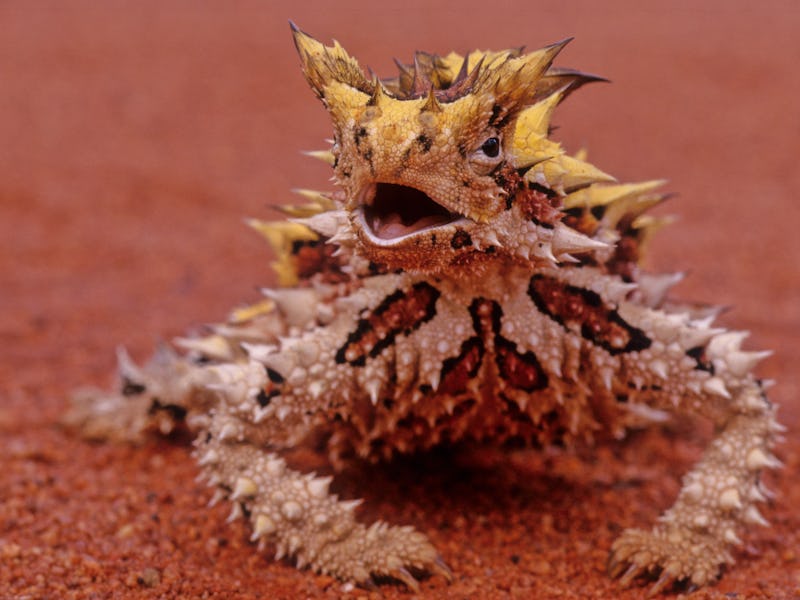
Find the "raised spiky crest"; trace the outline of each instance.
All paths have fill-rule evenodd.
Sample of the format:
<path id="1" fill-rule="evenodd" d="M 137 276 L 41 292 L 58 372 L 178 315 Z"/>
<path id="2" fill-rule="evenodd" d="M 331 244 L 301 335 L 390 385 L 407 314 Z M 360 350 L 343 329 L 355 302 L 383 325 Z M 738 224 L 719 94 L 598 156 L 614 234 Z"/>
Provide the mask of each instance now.
<path id="1" fill-rule="evenodd" d="M 499 109 L 496 119 L 500 121 L 506 121 L 532 102 L 541 78 L 556 57 L 572 38 L 552 44 L 541 49 L 518 57 L 507 57 L 497 65 L 489 64 L 471 92 L 478 96 L 493 97 L 495 104 Z"/>
<path id="2" fill-rule="evenodd" d="M 467 69 L 468 62 L 468 58 L 464 58 L 460 71 L 456 78 L 451 86 L 439 94 L 445 102 L 453 100 L 471 93 L 482 72 L 484 58 L 482 57 L 471 70 Z"/>
<path id="3" fill-rule="evenodd" d="M 325 99 L 325 89 L 333 82 L 341 83 L 368 94 L 373 92 L 371 83 L 365 76 L 357 61 L 351 57 L 338 42 L 334 40 L 334 46 L 326 46 L 307 34 L 298 29 L 294 24 L 290 22 L 296 47 L 301 60 L 303 71 L 309 83 L 320 98 Z"/>
<path id="4" fill-rule="evenodd" d="M 504 108 L 503 118 L 525 105 L 551 95 L 559 87 L 565 87 L 565 93 L 583 84 L 600 78 L 568 70 L 556 70 L 550 75 L 545 74 L 554 58 L 570 40 L 564 40 L 523 56 L 521 47 L 497 52 L 473 52 L 464 57 L 452 52 L 445 57 L 419 51 L 415 53 L 413 63 L 407 66 L 395 59 L 399 72 L 398 78 L 383 80 L 383 89 L 378 89 L 377 79 L 368 79 L 357 62 L 335 40 L 332 46 L 326 46 L 300 30 L 292 22 L 291 27 L 306 78 L 318 96 L 325 100 L 325 89 L 335 81 L 372 96 L 383 94 L 397 99 L 408 100 L 429 96 L 432 90 L 437 102 L 451 102 L 470 94 L 494 93 L 497 97 L 497 104 Z M 429 110 L 435 105 L 430 100 Z"/>
<path id="5" fill-rule="evenodd" d="M 420 51 L 416 51 L 414 60 L 415 76 L 425 81 L 431 88 L 438 89 L 444 89 L 450 86 L 452 81 L 447 63 L 438 55 Z"/>
<path id="6" fill-rule="evenodd" d="M 426 94 L 430 88 L 440 91 L 451 87 L 454 82 L 454 73 L 449 57 L 443 57 L 425 52 L 417 51 L 412 64 L 406 65 L 395 59 L 400 74 L 397 79 L 386 81 L 394 83 L 398 98 L 411 99 L 419 97 Z"/>

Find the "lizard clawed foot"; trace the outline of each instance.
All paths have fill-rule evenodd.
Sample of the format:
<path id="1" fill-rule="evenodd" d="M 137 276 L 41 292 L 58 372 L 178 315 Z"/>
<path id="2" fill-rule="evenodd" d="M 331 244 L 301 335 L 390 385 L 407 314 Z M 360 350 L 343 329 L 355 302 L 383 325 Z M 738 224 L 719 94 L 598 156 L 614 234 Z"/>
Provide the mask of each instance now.
<path id="1" fill-rule="evenodd" d="M 613 577 L 619 577 L 622 585 L 628 587 L 639 577 L 657 578 L 648 591 L 648 597 L 654 596 L 680 582 L 685 582 L 687 586 L 696 587 L 703 586 L 717 579 L 722 565 L 733 561 L 724 544 L 707 534 L 675 528 L 670 530 L 659 528 L 649 532 L 636 529 L 628 529 L 613 543 L 608 563 L 609 574 Z"/>
<path id="2" fill-rule="evenodd" d="M 378 522 L 368 527 L 359 524 L 343 539 L 330 542 L 323 547 L 312 563 L 320 570 L 330 573 L 346 581 L 350 581 L 367 588 L 375 587 L 377 579 L 394 579 L 402 582 L 412 591 L 416 593 L 420 591 L 419 582 L 413 573 L 426 573 L 442 575 L 450 582 L 453 578 L 452 573 L 425 535 L 418 532 L 411 527 L 389 527 L 384 523 Z"/>

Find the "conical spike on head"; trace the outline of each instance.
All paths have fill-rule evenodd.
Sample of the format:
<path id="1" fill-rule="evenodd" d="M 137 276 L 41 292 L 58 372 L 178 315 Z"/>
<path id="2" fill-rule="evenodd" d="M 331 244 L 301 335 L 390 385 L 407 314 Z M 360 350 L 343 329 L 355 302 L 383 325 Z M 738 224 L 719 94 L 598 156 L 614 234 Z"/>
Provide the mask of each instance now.
<path id="1" fill-rule="evenodd" d="M 551 243 L 554 254 L 586 252 L 608 248 L 608 244 L 598 240 L 595 240 L 573 229 L 562 223 L 556 223 Z"/>
<path id="2" fill-rule="evenodd" d="M 521 112 L 518 118 L 516 128 L 520 132 L 524 132 L 529 135 L 532 133 L 544 137 L 548 135 L 551 119 L 555 108 L 560 102 L 563 96 L 563 92 L 559 90 Z"/>
<path id="3" fill-rule="evenodd" d="M 415 67 L 424 69 L 425 77 L 434 89 L 442 89 L 446 87 L 450 84 L 451 79 L 447 62 L 438 55 L 420 51 L 415 52 Z"/>
<path id="4" fill-rule="evenodd" d="M 506 114 L 514 114 L 530 103 L 534 97 L 537 86 L 541 77 L 550 66 L 553 60 L 572 38 L 564 40 L 525 55 L 513 57 L 506 53 L 506 58 L 497 65 L 493 64 L 487 65 L 486 74 L 477 85 L 477 94 L 481 95 L 494 96 L 496 105 L 500 106 Z"/>
<path id="5" fill-rule="evenodd" d="M 465 72 L 463 76 L 460 72 L 451 86 L 440 93 L 440 97 L 446 101 L 453 100 L 464 96 L 472 92 L 483 71 L 484 57 L 481 57 L 472 69 Z M 467 67 L 470 55 L 468 55 L 462 64 L 462 70 Z"/>
<path id="6" fill-rule="evenodd" d="M 467 78 L 470 71 L 468 67 L 469 63 L 469 54 L 463 57 L 459 70 L 452 84 L 455 85 Z"/>
<path id="7" fill-rule="evenodd" d="M 383 105 L 390 99 L 390 95 L 382 82 L 376 76 L 373 80 L 373 84 L 374 90 L 369 102 L 369 104 L 380 108 Z"/>
<path id="8" fill-rule="evenodd" d="M 290 21 L 294 42 L 301 60 L 303 72 L 308 82 L 319 97 L 324 99 L 326 95 L 326 88 L 335 81 L 366 93 L 372 93 L 371 83 L 367 80 L 357 61 L 348 55 L 339 43 L 335 41 L 333 46 L 326 46 L 309 35 L 301 31 L 295 24 Z"/>
<path id="9" fill-rule="evenodd" d="M 427 98 L 421 109 L 422 112 L 433 113 L 442 113 L 442 108 L 438 100 L 437 100 L 435 92 L 433 88 L 430 88 Z"/>
<path id="10" fill-rule="evenodd" d="M 538 155 L 540 156 L 528 157 L 524 157 L 525 160 L 517 163 L 515 167 L 519 175 L 524 178 L 531 169 L 542 162 L 552 159 L 553 155 Z"/>
<path id="11" fill-rule="evenodd" d="M 396 91 L 399 96 L 403 97 L 408 95 L 414 80 L 414 74 L 413 67 L 404 64 L 395 58 L 393 60 L 398 69 L 398 78 L 392 79 L 384 80 L 384 84 Z"/>
<path id="12" fill-rule="evenodd" d="M 416 51 L 414 58 L 414 76 L 412 82 L 410 91 L 412 96 L 421 96 L 433 89 L 433 84 L 426 69 L 424 67 L 420 60 L 421 53 Z"/>
<path id="13" fill-rule="evenodd" d="M 609 80 L 603 77 L 571 69 L 559 67 L 551 67 L 542 77 L 536 92 L 536 100 L 547 97 L 558 91 L 562 91 L 560 101 L 563 101 L 571 93 L 586 84 L 597 82 L 608 82 Z"/>
<path id="14" fill-rule="evenodd" d="M 646 214 L 638 216 L 633 222 L 631 227 L 637 231 L 637 237 L 639 241 L 639 250 L 640 256 L 644 256 L 655 233 L 664 227 L 672 224 L 677 220 L 673 215 L 655 216 Z"/>

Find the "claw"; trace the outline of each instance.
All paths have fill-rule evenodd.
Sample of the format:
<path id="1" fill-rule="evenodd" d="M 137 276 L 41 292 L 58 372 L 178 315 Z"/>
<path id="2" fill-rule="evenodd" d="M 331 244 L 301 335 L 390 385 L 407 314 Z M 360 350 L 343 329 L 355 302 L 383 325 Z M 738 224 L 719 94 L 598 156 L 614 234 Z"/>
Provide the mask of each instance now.
<path id="1" fill-rule="evenodd" d="M 636 563 L 632 563 L 620 578 L 620 584 L 624 587 L 628 587 L 635 578 L 642 572 L 642 568 L 638 565 Z"/>
<path id="2" fill-rule="evenodd" d="M 609 555 L 607 563 L 607 571 L 610 577 L 615 579 L 620 577 L 626 568 L 630 569 L 634 564 L 628 561 L 629 553 L 625 555 L 618 551 L 612 551 Z"/>
<path id="3" fill-rule="evenodd" d="M 446 579 L 448 583 L 453 583 L 454 577 L 452 571 L 449 567 L 444 561 L 441 556 L 437 556 L 434 562 L 432 563 L 431 568 L 432 571 L 441 575 Z"/>
<path id="4" fill-rule="evenodd" d="M 607 563 L 607 571 L 610 577 L 615 579 L 620 575 L 622 571 L 623 563 L 615 558 L 613 553 L 609 555 Z"/>
<path id="5" fill-rule="evenodd" d="M 380 589 L 375 581 L 372 576 L 370 576 L 359 584 L 362 586 L 362 587 L 371 592 L 376 592 L 380 593 Z"/>
<path id="6" fill-rule="evenodd" d="M 674 582 L 675 578 L 672 572 L 668 569 L 664 569 L 658 579 L 648 591 L 647 596 L 649 598 L 653 597 L 658 594 L 667 586 Z"/>
<path id="7" fill-rule="evenodd" d="M 420 593 L 420 588 L 419 583 L 410 572 L 403 567 L 399 567 L 391 571 L 390 575 L 395 578 L 401 581 L 414 593 Z"/>

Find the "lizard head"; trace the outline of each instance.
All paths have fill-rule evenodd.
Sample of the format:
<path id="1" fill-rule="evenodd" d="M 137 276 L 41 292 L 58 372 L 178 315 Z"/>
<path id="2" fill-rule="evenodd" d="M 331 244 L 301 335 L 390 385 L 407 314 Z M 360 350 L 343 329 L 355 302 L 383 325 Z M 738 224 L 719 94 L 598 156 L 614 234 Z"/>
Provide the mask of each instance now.
<path id="1" fill-rule="evenodd" d="M 556 260 L 551 241 L 562 214 L 558 206 L 566 188 L 562 179 L 548 181 L 540 163 L 565 155 L 558 145 L 547 139 L 550 112 L 570 90 L 595 78 L 573 71 L 551 69 L 551 62 L 567 42 L 560 42 L 524 55 L 521 50 L 441 56 L 417 53 L 413 65 L 402 65 L 397 79 L 367 78 L 357 62 L 336 42 L 328 47 L 292 26 L 305 77 L 330 114 L 334 130 L 332 154 L 335 178 L 343 191 L 343 207 L 357 252 L 384 266 L 432 273 L 457 266 L 483 263 L 510 255 L 516 260 Z"/>

